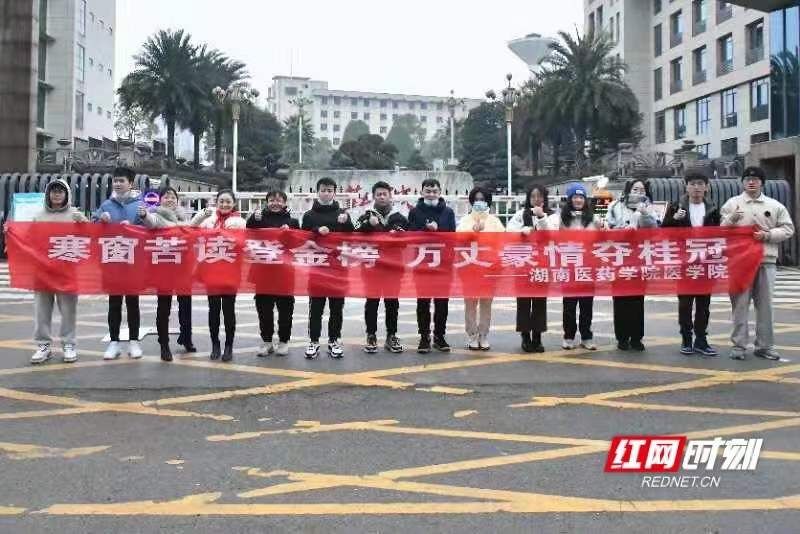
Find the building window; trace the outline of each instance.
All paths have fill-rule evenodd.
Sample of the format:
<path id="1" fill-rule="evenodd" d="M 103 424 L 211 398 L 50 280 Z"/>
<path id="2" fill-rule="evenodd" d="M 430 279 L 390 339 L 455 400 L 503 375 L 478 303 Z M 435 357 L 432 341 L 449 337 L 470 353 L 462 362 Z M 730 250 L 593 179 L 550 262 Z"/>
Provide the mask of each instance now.
<path id="1" fill-rule="evenodd" d="M 380 133 L 382 134 L 386 134 L 388 129 L 385 126 L 381 126 L 380 129 Z"/>
<path id="2" fill-rule="evenodd" d="M 86 24 L 87 0 L 79 0 L 77 8 L 78 24 L 78 31 L 81 36 L 86 36 Z"/>
<path id="3" fill-rule="evenodd" d="M 769 119 L 769 98 L 770 86 L 768 77 L 763 79 L 752 81 L 750 85 L 751 117 L 751 122 Z"/>
<path id="4" fill-rule="evenodd" d="M 655 140 L 656 144 L 662 144 L 666 142 L 666 127 L 665 114 L 663 111 L 655 114 Z"/>
<path id="5" fill-rule="evenodd" d="M 734 156 L 738 155 L 738 138 L 731 138 L 729 139 L 722 140 L 721 145 L 721 156 L 726 157 Z"/>
<path id="6" fill-rule="evenodd" d="M 733 38 L 732 33 L 718 39 L 718 76 L 723 76 L 733 71 Z"/>
<path id="7" fill-rule="evenodd" d="M 328 97 L 326 96 L 322 96 L 321 99 L 321 104 L 323 105 L 327 105 L 328 103 Z"/>
<path id="8" fill-rule="evenodd" d="M 710 119 L 711 97 L 706 97 L 696 101 L 696 134 L 701 135 L 708 134 L 710 129 L 711 117 Z"/>
<path id="9" fill-rule="evenodd" d="M 369 107 L 370 105 L 370 100 L 368 99 L 364 99 L 363 102 L 363 106 L 365 107 Z"/>
<path id="10" fill-rule="evenodd" d="M 685 106 L 680 106 L 675 108 L 673 112 L 674 126 L 674 138 L 677 140 L 682 139 L 686 137 L 686 110 Z"/>
<path id="11" fill-rule="evenodd" d="M 323 118 L 327 118 L 328 116 L 328 111 L 326 110 L 321 110 L 320 112 L 320 116 Z"/>
<path id="12" fill-rule="evenodd" d="M 420 121 L 423 123 L 427 123 L 427 116 L 423 116 L 425 115 L 421 116 L 420 117 Z"/>
<path id="13" fill-rule="evenodd" d="M 370 120 L 370 113 L 363 113 L 363 120 L 367 121 Z"/>
<path id="14" fill-rule="evenodd" d="M 699 159 L 709 159 L 710 143 L 706 143 L 706 144 L 697 145 L 696 147 L 696 151 L 699 155 Z"/>
<path id="15" fill-rule="evenodd" d="M 721 97 L 722 115 L 722 128 L 728 128 L 737 126 L 738 122 L 737 103 L 737 94 L 736 89 L 730 89 L 723 92 Z"/>
<path id="16" fill-rule="evenodd" d="M 341 140 L 340 138 L 336 137 L 334 137 L 333 139 L 333 143 L 336 147 L 337 146 L 340 144 Z"/>
<path id="17" fill-rule="evenodd" d="M 615 19 L 616 17 L 616 41 L 618 44 L 621 39 L 621 17 L 620 13 L 617 13 Z"/>
<path id="18" fill-rule="evenodd" d="M 326 123 L 321 123 L 320 126 L 320 130 L 323 131 L 327 131 L 328 129 L 328 124 Z"/>
<path id="19" fill-rule="evenodd" d="M 595 33 L 596 29 L 595 19 L 595 15 L 593 11 L 592 13 L 589 14 L 588 21 L 588 33 L 593 34 Z"/>
<path id="20" fill-rule="evenodd" d="M 295 96 L 299 93 L 297 87 L 286 87 L 285 90 L 285 95 L 288 96 Z"/>
<path id="21" fill-rule="evenodd" d="M 694 0 L 693 5 L 693 37 L 706 31 L 707 27 L 708 11 L 708 0 Z"/>
<path id="22" fill-rule="evenodd" d="M 764 59 L 764 20 L 760 19 L 746 27 L 746 43 L 747 47 L 746 54 L 746 64 L 749 65 L 760 61 Z"/>
<path id="23" fill-rule="evenodd" d="M 442 102 L 438 102 L 436 105 L 436 109 L 439 111 L 442 111 L 443 109 L 443 104 Z"/>
<path id="24" fill-rule="evenodd" d="M 427 110 L 428 107 L 427 103 L 423 102 L 420 105 L 421 110 Z"/>
<path id="25" fill-rule="evenodd" d="M 387 114 L 382 113 L 381 115 L 380 113 L 380 120 L 383 121 L 387 120 Z"/>
<path id="26" fill-rule="evenodd" d="M 682 69 L 683 59 L 684 58 L 680 57 L 670 62 L 670 94 L 674 94 L 681 91 L 683 89 L 682 76 Z"/>
<path id="27" fill-rule="evenodd" d="M 654 72 L 654 100 L 657 101 L 662 99 L 663 95 L 663 68 L 657 68 Z"/>
<path id="28" fill-rule="evenodd" d="M 85 82 L 85 48 L 81 45 L 77 43 L 76 48 L 75 67 L 77 80 L 81 82 Z"/>
<path id="29" fill-rule="evenodd" d="M 89 112 L 92 112 L 94 108 L 92 103 L 90 101 L 87 105 L 87 108 Z"/>
<path id="30" fill-rule="evenodd" d="M 382 108 L 386 108 L 388 104 L 388 101 L 386 100 L 380 100 L 380 107 Z"/>
<path id="31" fill-rule="evenodd" d="M 333 117 L 336 119 L 340 118 L 340 111 L 336 110 L 337 111 L 334 111 Z"/>
<path id="32" fill-rule="evenodd" d="M 682 11 L 680 10 L 672 14 L 670 18 L 670 48 L 675 47 L 682 43 L 683 35 L 683 20 Z"/>
<path id="33" fill-rule="evenodd" d="M 408 105 L 409 110 L 415 110 L 416 108 L 416 103 L 414 102 L 409 102 Z"/>
<path id="34" fill-rule="evenodd" d="M 353 107 L 357 107 L 358 105 L 358 98 L 351 98 L 351 106 Z"/>
<path id="35" fill-rule="evenodd" d="M 333 131 L 336 132 L 340 131 L 340 125 L 338 124 L 334 124 L 333 127 Z"/>
<path id="36" fill-rule="evenodd" d="M 397 120 L 399 117 L 399 115 L 397 114 L 393 114 L 392 116 L 392 120 L 393 122 L 397 121 Z"/>
<path id="37" fill-rule="evenodd" d="M 663 49 L 662 37 L 663 35 L 662 24 L 659 24 L 654 27 L 654 56 L 657 57 L 661 56 Z"/>
<path id="38" fill-rule="evenodd" d="M 44 129 L 45 127 L 46 103 L 46 91 L 40 89 L 37 93 L 37 128 Z"/>
<path id="39" fill-rule="evenodd" d="M 106 113 L 107 119 L 111 119 L 111 113 L 110 111 L 106 111 Z"/>
<path id="40" fill-rule="evenodd" d="M 392 104 L 392 108 L 395 109 L 399 109 L 399 102 L 393 101 Z"/>
<path id="41" fill-rule="evenodd" d="M 728 20 L 733 17 L 733 8 L 727 1 L 717 0 L 717 24 L 720 24 Z"/>
<path id="42" fill-rule="evenodd" d="M 100 106 L 98 106 L 97 109 L 97 114 L 101 116 L 102 116 L 103 112 L 103 108 Z"/>
<path id="43" fill-rule="evenodd" d="M 338 105 L 337 106 L 341 104 L 341 98 L 339 97 L 333 97 L 334 105 Z"/>
<path id="44" fill-rule="evenodd" d="M 693 51 L 693 85 L 697 85 L 707 81 L 707 46 L 703 46 Z"/>
<path id="45" fill-rule="evenodd" d="M 356 112 L 351 112 L 351 120 L 357 120 L 358 118 L 358 113 Z"/>
<path id="46" fill-rule="evenodd" d="M 75 128 L 78 130 L 84 130 L 84 117 L 85 101 L 85 97 L 84 93 L 80 92 L 75 92 Z"/>
<path id="47" fill-rule="evenodd" d="M 757 134 L 751 135 L 751 144 L 755 144 L 768 142 L 770 137 L 769 131 Z"/>
<path id="48" fill-rule="evenodd" d="M 661 12 L 662 8 L 662 1 L 660 0 L 653 0 L 653 4 L 654 14 L 658 14 Z"/>

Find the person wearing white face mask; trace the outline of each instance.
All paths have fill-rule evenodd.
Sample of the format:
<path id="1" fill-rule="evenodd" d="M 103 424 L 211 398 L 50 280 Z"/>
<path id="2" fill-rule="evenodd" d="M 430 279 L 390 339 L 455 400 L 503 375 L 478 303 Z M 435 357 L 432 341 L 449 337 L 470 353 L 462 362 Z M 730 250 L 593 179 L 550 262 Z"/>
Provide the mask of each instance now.
<path id="1" fill-rule="evenodd" d="M 489 212 L 492 202 L 492 194 L 483 187 L 476 187 L 469 193 L 469 201 L 472 207 L 471 212 L 460 220 L 456 232 L 505 232 L 505 228 L 499 218 Z M 465 298 L 465 328 L 468 339 L 467 349 L 490 351 L 490 345 L 488 341 L 488 336 L 491 319 L 491 310 L 492 298 Z"/>

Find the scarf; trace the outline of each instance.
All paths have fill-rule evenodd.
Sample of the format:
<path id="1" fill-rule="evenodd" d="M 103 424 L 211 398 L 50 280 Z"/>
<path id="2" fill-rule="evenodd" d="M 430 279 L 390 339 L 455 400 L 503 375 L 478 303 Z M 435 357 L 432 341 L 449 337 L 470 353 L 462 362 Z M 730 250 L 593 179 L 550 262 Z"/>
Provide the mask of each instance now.
<path id="1" fill-rule="evenodd" d="M 239 217 L 238 211 L 234 210 L 226 214 L 222 214 L 217 208 L 216 213 L 216 220 L 214 224 L 214 229 L 224 229 L 225 223 L 229 218 L 234 217 Z"/>

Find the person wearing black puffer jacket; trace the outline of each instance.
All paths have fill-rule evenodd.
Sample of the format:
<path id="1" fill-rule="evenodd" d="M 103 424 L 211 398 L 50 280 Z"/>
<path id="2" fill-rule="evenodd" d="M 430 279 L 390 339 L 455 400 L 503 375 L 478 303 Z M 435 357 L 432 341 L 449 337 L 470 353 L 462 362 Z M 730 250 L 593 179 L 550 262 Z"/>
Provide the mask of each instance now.
<path id="1" fill-rule="evenodd" d="M 330 308 L 328 326 L 328 353 L 331 358 L 342 359 L 344 351 L 340 340 L 343 320 L 344 296 L 346 289 L 341 282 L 347 277 L 337 272 L 333 262 L 326 273 L 315 274 L 309 281 L 309 335 L 310 339 L 305 355 L 307 359 L 314 359 L 318 356 L 320 348 L 319 341 L 325 304 L 327 300 Z M 319 180 L 316 187 L 318 196 L 311 209 L 304 214 L 301 228 L 323 237 L 332 232 L 354 232 L 354 226 L 349 216 L 334 199 L 336 192 L 336 182 L 326 177 Z M 332 286 L 340 290 L 338 296 L 324 295 Z"/>
<path id="2" fill-rule="evenodd" d="M 446 202 L 441 196 L 441 186 L 437 179 L 427 179 L 422 182 L 422 195 L 416 207 L 412 208 L 409 213 L 409 231 L 446 232 L 455 232 L 456 228 L 455 214 L 452 209 L 446 206 Z M 449 298 L 434 298 L 434 336 L 433 347 L 442 352 L 450 352 L 450 347 L 445 338 L 449 302 Z M 430 306 L 432 298 L 417 298 L 417 318 L 420 341 L 417 352 L 423 354 L 431 352 L 430 326 L 431 320 Z"/>
<path id="3" fill-rule="evenodd" d="M 256 293 L 255 298 L 256 307 L 259 320 L 260 333 L 263 343 L 257 355 L 262 358 L 274 353 L 278 356 L 287 356 L 289 351 L 288 344 L 291 336 L 292 324 L 295 300 L 294 296 L 269 295 Z M 297 219 L 291 217 L 286 205 L 288 196 L 282 191 L 273 190 L 267 194 L 267 207 L 252 214 L 247 222 L 247 229 L 299 229 L 300 225 Z M 276 349 L 273 344 L 274 326 L 274 310 L 276 306 L 278 311 L 278 338 L 279 342 Z M 259 271 L 261 266 L 252 265 L 251 270 L 251 278 L 255 283 L 258 290 Z M 293 277 L 290 272 L 281 277 L 284 281 L 289 293 L 293 288 Z M 276 275 L 273 269 L 272 276 Z M 268 266 L 273 268 L 277 266 Z"/>

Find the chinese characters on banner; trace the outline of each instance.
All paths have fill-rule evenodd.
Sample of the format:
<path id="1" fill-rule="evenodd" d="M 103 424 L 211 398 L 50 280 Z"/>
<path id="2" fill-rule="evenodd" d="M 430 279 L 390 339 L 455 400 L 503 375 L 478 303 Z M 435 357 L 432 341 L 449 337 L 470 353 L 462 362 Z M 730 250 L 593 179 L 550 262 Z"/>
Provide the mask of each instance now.
<path id="1" fill-rule="evenodd" d="M 11 284 L 16 288 L 84 294 L 222 294 L 234 292 L 291 295 L 374 297 L 491 297 L 610 295 L 737 293 L 749 286 L 763 255 L 762 245 L 753 239 L 751 228 L 678 228 L 643 230 L 574 231 L 492 234 L 449 233 L 333 234 L 324 237 L 296 230 L 254 230 L 238 231 L 177 228 L 154 231 L 132 226 L 54 223 L 11 223 L 7 236 Z"/>

